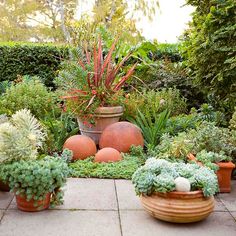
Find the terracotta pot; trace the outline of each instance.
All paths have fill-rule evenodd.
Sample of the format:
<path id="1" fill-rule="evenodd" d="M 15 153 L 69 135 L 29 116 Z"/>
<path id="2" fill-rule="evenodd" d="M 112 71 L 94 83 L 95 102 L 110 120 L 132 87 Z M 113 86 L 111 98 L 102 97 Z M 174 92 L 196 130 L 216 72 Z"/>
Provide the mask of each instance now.
<path id="1" fill-rule="evenodd" d="M 0 191 L 7 192 L 11 191 L 10 190 L 10 189 L 9 185 L 4 183 L 0 180 Z"/>
<path id="2" fill-rule="evenodd" d="M 191 153 L 189 153 L 188 156 L 187 156 L 190 161 L 193 161 L 197 163 L 198 165 L 203 166 L 202 162 L 198 161 L 197 160 L 195 156 Z"/>
<path id="3" fill-rule="evenodd" d="M 193 191 L 191 192 L 180 192 L 160 193 L 156 193 L 149 196 L 141 196 L 141 201 L 145 209 L 150 214 L 154 217 L 161 220 L 170 222 L 179 223 L 187 223 L 200 221 L 204 219 L 210 215 L 214 208 L 214 197 L 204 198 L 202 191 Z"/>
<path id="4" fill-rule="evenodd" d="M 219 166 L 219 170 L 216 173 L 218 180 L 219 187 L 220 191 L 220 193 L 227 193 L 231 192 L 231 175 L 232 171 L 235 167 L 235 165 L 231 162 L 220 162 L 218 163 L 214 163 L 217 164 Z M 189 155 L 188 153 L 188 159 L 194 161 L 198 164 L 202 166 L 204 165 L 201 162 L 197 161 L 194 155 L 190 153 Z"/>
<path id="5" fill-rule="evenodd" d="M 218 162 L 220 163 L 216 163 L 219 167 L 219 169 L 216 174 L 217 174 L 218 181 L 221 194 L 222 193 L 229 193 L 231 190 L 231 175 L 232 171 L 235 167 L 235 165 L 231 162 Z"/>
<path id="6" fill-rule="evenodd" d="M 144 146 L 144 140 L 140 129 L 135 125 L 129 122 L 126 122 L 122 121 L 111 125 L 106 128 L 102 134 L 100 139 L 99 146 L 101 148 L 110 147 L 114 148 L 120 152 L 124 152 L 125 153 L 129 152 L 132 145 L 137 146 Z"/>
<path id="7" fill-rule="evenodd" d="M 16 195 L 16 201 L 18 209 L 22 211 L 29 212 L 36 212 L 44 210 L 49 208 L 50 203 L 51 193 L 48 193 L 43 200 L 39 201 L 35 201 L 33 200 L 27 201 L 25 197 L 23 196 Z M 37 206 L 33 205 L 37 202 Z"/>
<path id="8" fill-rule="evenodd" d="M 94 117 L 95 119 L 95 125 L 94 125 L 91 127 L 83 124 L 84 120 L 81 120 L 79 117 L 77 118 L 81 134 L 88 136 L 93 139 L 96 144 L 100 143 L 99 142 L 100 137 L 103 131 L 106 127 L 119 121 L 120 118 L 123 114 L 123 107 L 121 106 L 116 106 L 114 107 L 100 107 L 96 109 Z"/>

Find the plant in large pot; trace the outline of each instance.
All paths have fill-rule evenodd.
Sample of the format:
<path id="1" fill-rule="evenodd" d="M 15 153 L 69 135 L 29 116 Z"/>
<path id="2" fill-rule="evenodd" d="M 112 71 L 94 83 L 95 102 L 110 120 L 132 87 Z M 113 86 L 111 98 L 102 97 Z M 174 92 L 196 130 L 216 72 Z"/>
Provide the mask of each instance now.
<path id="1" fill-rule="evenodd" d="M 121 69 L 130 56 L 130 53 L 126 56 L 118 63 L 115 62 L 113 55 L 117 41 L 115 40 L 107 54 L 104 53 L 101 39 L 99 39 L 97 45 L 92 48 L 84 47 L 82 51 L 80 49 L 71 52 L 72 57 L 71 60 L 65 62 L 56 81 L 58 87 L 65 91 L 62 97 L 66 102 L 66 111 L 71 112 L 77 116 L 81 133 L 91 137 L 98 145 L 99 138 L 103 130 L 109 125 L 118 122 L 123 113 L 123 109 L 122 105 L 125 98 L 122 88 L 125 83 L 132 75 L 136 65 L 132 65 L 127 71 Z"/>
<path id="2" fill-rule="evenodd" d="M 67 177 L 69 173 L 69 168 L 64 158 L 48 156 L 40 160 L 29 160 L 27 161 L 23 160 L 11 163 L 12 164 L 5 164 L 0 167 L 0 174 L 2 179 L 10 185 L 11 191 L 15 193 L 17 206 L 22 211 L 32 212 L 44 210 L 52 206 L 58 205 L 63 203 L 63 192 L 61 188 L 65 183 Z"/>
<path id="3" fill-rule="evenodd" d="M 206 167 L 202 167 L 196 164 L 174 163 L 169 162 L 163 159 L 149 158 L 146 162 L 144 166 L 140 167 L 133 175 L 132 179 L 136 192 L 140 197 L 142 203 L 145 209 L 154 217 L 164 221 L 179 223 L 183 223 L 196 222 L 205 219 L 213 211 L 214 205 L 214 199 L 213 195 L 218 191 L 218 187 L 217 178 L 213 170 Z"/>
<path id="4" fill-rule="evenodd" d="M 46 135 L 40 124 L 35 117 L 31 114 L 29 110 L 23 109 L 13 114 L 11 118 L 3 120 L 5 121 L 0 124 L 0 164 L 11 163 L 15 161 L 26 160 L 36 160 L 38 153 L 38 151 L 42 146 L 45 139 Z M 5 183 L 4 189 L 0 189 L 1 190 L 6 190 L 7 183 Z"/>

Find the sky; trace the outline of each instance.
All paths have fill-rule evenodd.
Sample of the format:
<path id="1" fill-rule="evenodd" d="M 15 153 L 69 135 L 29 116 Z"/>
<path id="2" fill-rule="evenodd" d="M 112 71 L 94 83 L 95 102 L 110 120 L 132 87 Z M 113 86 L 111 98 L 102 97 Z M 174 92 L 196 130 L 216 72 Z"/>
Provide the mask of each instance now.
<path id="1" fill-rule="evenodd" d="M 191 19 L 191 14 L 195 8 L 188 6 L 182 6 L 185 4 L 185 0 L 159 0 L 160 10 L 156 14 L 156 15 L 151 23 L 147 18 L 143 17 L 141 21 L 137 23 L 137 28 L 142 30 L 142 34 L 146 39 L 151 40 L 156 39 L 160 42 L 164 42 L 173 43 L 177 42 L 178 38 L 183 32 L 187 28 L 187 24 Z M 89 0 L 86 4 L 82 4 L 78 12 L 78 14 L 85 12 L 91 11 L 92 3 L 93 1 Z"/>
<path id="2" fill-rule="evenodd" d="M 137 28 L 142 29 L 143 35 L 146 38 L 151 40 L 156 38 L 160 42 L 168 42 L 173 43 L 177 41 L 179 37 L 187 27 L 187 23 L 191 20 L 191 14 L 195 8 L 188 6 L 182 6 L 185 4 L 185 0 L 159 0 L 160 8 L 160 13 L 158 10 L 155 17 L 152 22 L 149 22 L 148 19 L 143 18 L 140 22 L 137 23 Z"/>

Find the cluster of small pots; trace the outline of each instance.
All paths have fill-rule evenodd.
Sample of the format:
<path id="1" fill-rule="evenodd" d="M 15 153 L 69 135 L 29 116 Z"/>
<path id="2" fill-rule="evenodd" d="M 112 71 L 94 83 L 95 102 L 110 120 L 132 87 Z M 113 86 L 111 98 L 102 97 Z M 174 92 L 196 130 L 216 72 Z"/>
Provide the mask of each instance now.
<path id="1" fill-rule="evenodd" d="M 131 145 L 138 146 L 143 146 L 144 142 L 142 134 L 139 128 L 133 124 L 128 122 L 118 122 L 108 126 L 108 127 L 104 129 L 99 140 L 99 149 L 97 152 L 97 146 L 93 139 L 85 135 L 74 135 L 67 139 L 63 147 L 69 149 L 73 152 L 73 161 L 78 160 L 82 160 L 87 158 L 91 156 L 95 156 L 94 161 L 97 162 L 114 162 L 122 160 L 122 156 L 121 153 L 125 153 L 129 152 Z"/>

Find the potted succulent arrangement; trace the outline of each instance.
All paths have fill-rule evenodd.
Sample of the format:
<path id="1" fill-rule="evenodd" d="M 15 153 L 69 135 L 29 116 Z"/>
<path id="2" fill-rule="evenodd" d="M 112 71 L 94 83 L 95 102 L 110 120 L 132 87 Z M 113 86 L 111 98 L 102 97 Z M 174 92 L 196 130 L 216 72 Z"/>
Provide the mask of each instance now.
<path id="1" fill-rule="evenodd" d="M 43 145 L 46 138 L 46 134 L 37 119 L 31 114 L 29 110 L 23 109 L 24 110 L 17 111 L 11 118 L 0 125 L 0 178 L 4 183 L 9 185 L 11 191 L 15 193 L 18 208 L 25 211 L 38 211 L 48 208 L 50 200 L 52 204 L 61 203 L 61 196 L 62 196 L 60 188 L 65 182 L 69 172 L 66 162 L 67 159 L 72 156 L 70 151 L 66 150 L 62 158 L 56 157 L 46 157 L 42 159 L 39 159 L 39 150 Z"/>
<path id="2" fill-rule="evenodd" d="M 151 215 L 158 219 L 165 221 L 179 223 L 183 223 L 196 222 L 205 219 L 213 211 L 214 205 L 214 199 L 213 195 L 218 191 L 218 187 L 217 178 L 213 170 L 206 167 L 202 167 L 196 164 L 174 163 L 169 162 L 163 159 L 149 158 L 146 162 L 144 166 L 140 167 L 133 175 L 132 179 L 136 192 L 139 196 L 144 207 Z"/>
<path id="3" fill-rule="evenodd" d="M 193 161 L 197 161 L 201 165 L 207 165 L 215 170 L 218 178 L 219 184 L 220 192 L 231 192 L 231 176 L 232 170 L 236 167 L 232 161 L 232 154 L 235 149 L 235 141 L 230 130 L 226 128 L 221 128 L 216 126 L 212 123 L 202 123 L 196 131 L 192 131 L 192 139 L 193 147 L 190 154 L 188 155 L 189 159 Z M 217 169 L 216 167 L 213 163 L 217 164 Z"/>
<path id="4" fill-rule="evenodd" d="M 113 58 L 113 54 L 117 41 L 115 40 L 107 54 L 105 56 L 102 46 L 102 42 L 99 38 L 98 43 L 94 48 L 89 50 L 88 47 L 84 47 L 82 51 L 72 52 L 73 58 L 69 61 L 65 62 L 63 68 L 60 72 L 56 82 L 59 87 L 63 89 L 66 93 L 62 98 L 66 101 L 66 110 L 71 112 L 76 115 L 79 124 L 80 132 L 90 137 L 98 144 L 101 133 L 108 125 L 118 122 L 123 113 L 123 104 L 125 97 L 122 87 L 125 83 L 132 75 L 137 64 L 131 66 L 126 72 L 121 72 L 121 68 L 131 55 L 129 54 L 126 56 L 117 64 Z"/>
<path id="5" fill-rule="evenodd" d="M 23 160 L 15 162 L 8 164 L 4 164 L 0 169 L 0 174 L 2 179 L 9 184 L 11 191 L 15 193 L 17 206 L 20 210 L 28 212 L 32 212 L 44 210 L 51 206 L 58 205 L 63 203 L 63 193 L 61 188 L 65 183 L 67 177 L 69 173 L 69 168 L 64 158 L 48 156 L 40 160 L 29 160 L 27 161 Z"/>

